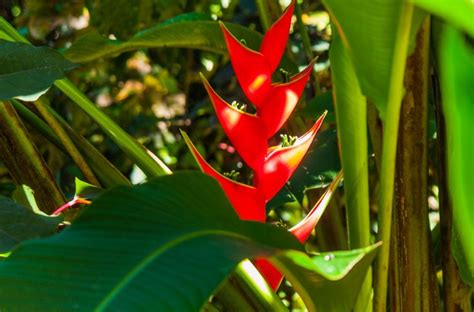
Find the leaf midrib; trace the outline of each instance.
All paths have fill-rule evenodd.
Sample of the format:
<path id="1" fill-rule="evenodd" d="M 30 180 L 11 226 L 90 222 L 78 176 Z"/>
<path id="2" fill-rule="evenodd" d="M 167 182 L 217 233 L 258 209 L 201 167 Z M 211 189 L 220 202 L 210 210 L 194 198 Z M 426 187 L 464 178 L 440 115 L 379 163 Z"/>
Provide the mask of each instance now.
<path id="1" fill-rule="evenodd" d="M 250 240 L 247 236 L 233 232 L 222 230 L 207 230 L 203 231 L 199 231 L 186 234 L 181 236 L 162 245 L 151 252 L 141 261 L 136 264 L 104 298 L 93 311 L 103 311 L 127 285 L 134 278 L 140 273 L 151 263 L 157 258 L 172 248 L 187 241 L 200 237 L 214 235 L 219 235 L 231 237 L 249 241 Z"/>

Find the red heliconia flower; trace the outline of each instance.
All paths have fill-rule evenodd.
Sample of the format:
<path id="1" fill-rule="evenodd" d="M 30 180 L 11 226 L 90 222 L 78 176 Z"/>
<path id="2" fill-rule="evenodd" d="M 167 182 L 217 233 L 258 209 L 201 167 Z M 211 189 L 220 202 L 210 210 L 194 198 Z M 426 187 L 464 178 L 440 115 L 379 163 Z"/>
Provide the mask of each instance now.
<path id="1" fill-rule="evenodd" d="M 233 68 L 240 85 L 248 98 L 257 108 L 261 107 L 266 101 L 267 95 L 274 92 L 275 85 L 272 85 L 271 78 L 272 74 L 279 64 L 284 52 L 288 39 L 294 5 L 293 0 L 281 17 L 274 23 L 266 33 L 260 46 L 260 52 L 249 49 L 230 33 L 223 23 L 220 24 L 223 31 Z M 294 82 L 292 78 L 289 83 L 290 85 Z"/>
<path id="2" fill-rule="evenodd" d="M 287 120 L 296 106 L 308 80 L 313 68 L 313 63 L 310 63 L 303 71 L 292 77 L 291 76 L 290 82 L 284 83 L 276 83 L 272 85 L 264 103 L 257 108 L 257 114 L 262 120 L 266 128 L 267 138 L 271 138 L 282 126 Z"/>
<path id="3" fill-rule="evenodd" d="M 199 153 L 185 132 L 181 131 L 181 133 L 185 141 L 199 165 L 202 171 L 216 179 L 226 194 L 228 198 L 239 217 L 243 220 L 265 222 L 266 217 L 265 202 L 263 198 L 256 188 L 251 186 L 240 183 L 230 179 L 221 174 L 209 165 Z"/>
<path id="4" fill-rule="evenodd" d="M 203 81 L 219 121 L 230 141 L 244 161 L 254 172 L 254 186 L 246 185 L 227 178 L 212 168 L 199 153 L 186 134 L 182 132 L 183 137 L 202 171 L 216 179 L 226 194 L 233 207 L 241 219 L 265 222 L 266 216 L 265 205 L 288 181 L 303 159 L 323 122 L 326 113 L 319 118 L 308 132 L 299 138 L 290 146 L 277 146 L 268 148 L 268 140 L 279 130 L 289 117 L 297 104 L 312 71 L 312 62 L 305 70 L 290 78 L 290 82 L 280 83 L 272 83 L 271 78 L 283 55 L 286 46 L 294 4 L 294 0 L 278 21 L 273 24 L 264 37 L 259 52 L 249 49 L 233 36 L 221 22 L 221 26 L 230 56 L 231 62 L 240 85 L 248 98 L 256 108 L 256 115 L 249 114 L 229 104 L 217 94 L 202 75 Z M 323 205 L 321 200 L 301 222 L 290 230 L 302 244 L 306 241 L 319 219 Z M 270 263 L 264 259 L 256 259 L 255 264 L 265 278 L 275 290 L 281 282 L 283 275 Z"/>
<path id="5" fill-rule="evenodd" d="M 262 166 L 265 155 L 267 151 L 267 138 L 259 134 L 265 133 L 265 127 L 259 117 L 243 112 L 227 103 L 218 95 L 215 92 L 205 78 L 201 75 L 206 89 L 208 93 L 216 113 L 217 117 L 230 141 L 235 147 L 246 164 L 254 170 L 260 170 Z"/>
<path id="6" fill-rule="evenodd" d="M 323 114 L 315 123 L 311 129 L 305 134 L 296 140 L 296 141 L 292 146 L 284 147 L 275 147 L 270 149 L 264 160 L 264 163 L 262 171 L 255 171 L 255 185 L 262 193 L 265 199 L 269 200 L 279 191 L 292 175 L 308 150 L 322 123 L 326 114 Z"/>

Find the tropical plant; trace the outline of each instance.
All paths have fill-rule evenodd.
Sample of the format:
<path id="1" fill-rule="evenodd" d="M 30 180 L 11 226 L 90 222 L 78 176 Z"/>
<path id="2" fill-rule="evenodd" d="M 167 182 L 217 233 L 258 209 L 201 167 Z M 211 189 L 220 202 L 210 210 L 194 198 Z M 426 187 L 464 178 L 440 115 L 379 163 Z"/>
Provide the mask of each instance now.
<path id="1" fill-rule="evenodd" d="M 135 7 L 122 0 L 108 1 L 37 3 L 13 3 L 0 17 L 0 191 L 0 301 L 0 311 L 63 310 L 283 311 L 287 310 L 332 311 L 471 311 L 474 281 L 473 214 L 469 206 L 472 148 L 470 136 L 474 114 L 471 89 L 474 82 L 472 3 L 465 1 L 392 0 L 387 2 L 326 0 L 314 3 L 289 2 L 281 15 L 281 6 L 269 0 L 252 3 L 189 1 L 182 5 L 165 1 L 143 1 Z M 228 21 L 234 18 L 257 27 L 258 31 Z M 196 162 L 202 173 L 184 170 L 194 168 Z"/>

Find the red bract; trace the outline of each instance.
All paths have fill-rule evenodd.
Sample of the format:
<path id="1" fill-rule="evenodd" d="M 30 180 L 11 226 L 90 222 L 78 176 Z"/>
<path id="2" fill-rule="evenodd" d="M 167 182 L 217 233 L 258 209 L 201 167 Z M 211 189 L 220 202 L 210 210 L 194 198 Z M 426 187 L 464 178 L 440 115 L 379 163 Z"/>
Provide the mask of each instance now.
<path id="1" fill-rule="evenodd" d="M 212 168 L 199 153 L 186 134 L 182 133 L 188 146 L 203 172 L 215 178 L 221 186 L 238 215 L 241 219 L 265 222 L 265 205 L 283 186 L 290 178 L 303 159 L 323 122 L 325 114 L 320 117 L 309 131 L 296 140 L 293 145 L 268 147 L 268 141 L 282 126 L 291 114 L 299 100 L 313 68 L 313 63 L 285 83 L 272 83 L 271 76 L 279 64 L 287 43 L 294 3 L 293 1 L 281 17 L 264 36 L 259 52 L 249 49 L 230 33 L 224 25 L 220 24 L 227 46 L 234 71 L 244 92 L 257 111 L 255 115 L 247 113 L 229 104 L 216 93 L 204 77 L 203 82 L 219 121 L 230 141 L 244 161 L 254 172 L 254 186 L 242 184 L 226 177 Z M 320 215 L 316 212 L 321 205 L 316 205 L 304 220 L 290 230 L 301 243 L 305 242 L 319 219 Z M 274 289 L 281 283 L 282 275 L 266 259 L 259 259 L 254 263 Z"/>

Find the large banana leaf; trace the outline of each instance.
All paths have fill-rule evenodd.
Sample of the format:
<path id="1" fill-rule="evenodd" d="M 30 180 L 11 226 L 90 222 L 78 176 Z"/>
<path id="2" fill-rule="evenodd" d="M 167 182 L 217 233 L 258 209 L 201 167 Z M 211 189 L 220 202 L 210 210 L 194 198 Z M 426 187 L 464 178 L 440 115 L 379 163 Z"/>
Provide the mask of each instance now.
<path id="1" fill-rule="evenodd" d="M 435 1 L 431 0 L 410 0 L 413 4 L 431 13 L 441 17 L 447 20 L 451 24 L 461 28 L 467 32 L 474 37 L 474 2 L 470 0 L 439 0 Z"/>
<path id="2" fill-rule="evenodd" d="M 353 249 L 369 245 L 370 237 L 370 212 L 369 207 L 368 156 L 367 121 L 367 104 L 366 99 L 361 92 L 355 72 L 346 50 L 337 32 L 333 36 L 329 55 L 332 67 L 333 90 L 335 105 L 341 158 L 345 179 L 344 188 L 349 241 L 349 246 Z M 358 303 L 365 309 L 370 301 L 371 283 L 369 275 Z"/>
<path id="3" fill-rule="evenodd" d="M 342 42 L 346 48 L 351 59 L 363 94 L 373 101 L 379 110 L 381 117 L 385 120 L 386 107 L 388 99 L 388 92 L 391 81 L 391 73 L 395 47 L 403 2 L 399 0 L 376 1 L 370 0 L 323 0 L 324 4 L 331 14 L 332 21 L 341 38 Z M 421 23 L 423 15 L 417 11 L 414 15 L 411 40 L 413 39 L 417 28 Z"/>
<path id="4" fill-rule="evenodd" d="M 474 285 L 474 237 L 472 229 L 474 228 L 474 216 L 472 188 L 472 181 L 474 174 L 474 141 L 472 135 L 474 131 L 474 110 L 472 89 L 474 85 L 474 54 L 473 50 L 464 39 L 462 34 L 447 26 L 441 45 L 441 77 L 443 97 L 443 105 L 446 121 L 447 142 L 448 148 L 447 152 L 449 188 L 453 205 L 453 237 L 454 257 L 458 263 L 462 278 L 473 287 Z"/>
<path id="5" fill-rule="evenodd" d="M 322 287 L 330 281 L 349 281 L 348 285 L 342 286 L 345 293 L 358 286 L 358 276 L 365 271 L 373 256 L 372 250 L 354 251 L 346 256 L 337 254 L 328 258 L 323 255 L 312 259 L 302 252 L 302 247 L 290 233 L 283 229 L 263 224 L 239 220 L 217 183 L 211 178 L 200 173 L 177 173 L 136 187 L 119 187 L 106 192 L 93 203 L 74 224 L 58 235 L 45 239 L 28 242 L 18 248 L 5 260 L 0 263 L 0 309 L 8 311 L 59 310 L 132 310 L 197 311 L 224 279 L 240 261 L 246 258 L 273 256 L 278 266 L 288 277 L 298 290 L 310 289 L 313 283 Z M 314 298 L 306 296 L 308 308 L 316 306 Z M 307 280 L 298 280 L 302 274 Z M 336 299 L 330 296 L 322 301 Z"/>

